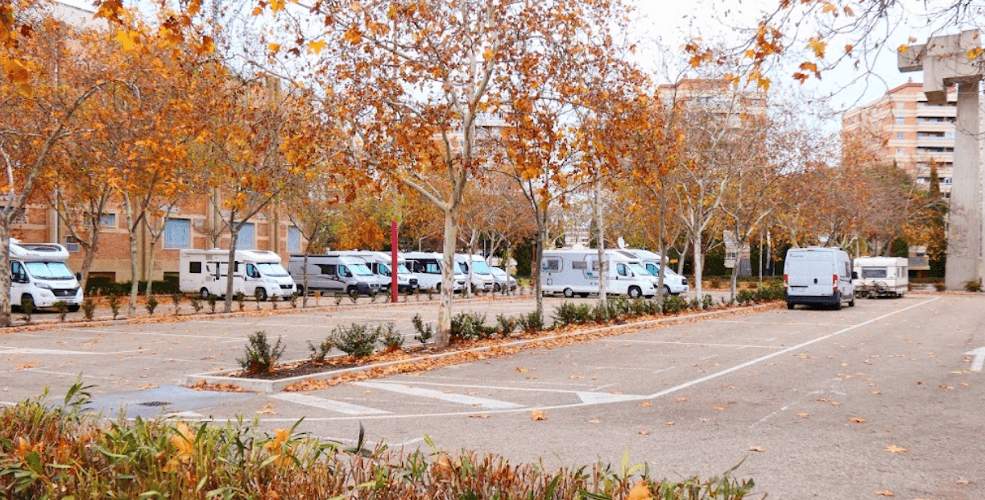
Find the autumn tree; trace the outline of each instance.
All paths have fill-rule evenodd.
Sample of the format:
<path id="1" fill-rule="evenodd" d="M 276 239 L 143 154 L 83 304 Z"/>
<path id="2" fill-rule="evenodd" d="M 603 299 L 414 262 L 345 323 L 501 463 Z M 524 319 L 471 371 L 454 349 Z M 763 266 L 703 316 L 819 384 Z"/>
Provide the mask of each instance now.
<path id="1" fill-rule="evenodd" d="M 57 146 L 87 126 L 75 116 L 87 100 L 111 83 L 113 76 L 102 60 L 90 58 L 85 52 L 78 50 L 74 42 L 77 33 L 41 10 L 42 2 L 24 2 L 16 7 L 6 2 L 0 5 L 0 42 L 4 47 L 0 59 L 4 70 L 0 78 L 0 106 L 4 111 L 0 115 L 0 163 L 5 171 L 0 222 L 0 326 L 10 326 L 10 279 L 9 248 L 12 224 L 22 215 L 41 178 L 47 170 L 58 164 L 55 157 L 64 151 Z"/>

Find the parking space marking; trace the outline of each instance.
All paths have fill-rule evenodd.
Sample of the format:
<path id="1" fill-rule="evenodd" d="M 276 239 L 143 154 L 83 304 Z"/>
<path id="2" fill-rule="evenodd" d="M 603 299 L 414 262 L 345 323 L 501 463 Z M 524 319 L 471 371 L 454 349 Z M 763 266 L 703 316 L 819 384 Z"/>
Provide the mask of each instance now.
<path id="1" fill-rule="evenodd" d="M 389 414 L 390 412 L 383 410 L 351 404 L 343 402 L 295 393 L 286 392 L 277 394 L 271 396 L 272 398 L 293 403 L 345 414 L 350 415 L 376 415 Z"/>
<path id="2" fill-rule="evenodd" d="M 58 350 L 50 349 L 22 348 L 4 347 L 0 346 L 0 354 L 29 354 L 52 355 L 115 355 L 135 353 L 148 353 L 148 351 L 143 349 L 122 351 L 103 352 L 81 351 Z"/>
<path id="3" fill-rule="evenodd" d="M 47 374 L 63 376 L 75 377 L 79 377 L 91 379 L 108 380 L 117 380 L 122 377 L 106 377 L 89 375 L 82 373 L 72 373 L 49 371 L 37 369 L 26 369 L 21 372 L 29 372 Z"/>
<path id="4" fill-rule="evenodd" d="M 782 346 L 763 345 L 743 344 L 724 344 L 704 342 L 691 342 L 669 341 L 628 340 L 624 339 L 601 339 L 601 342 L 618 343 L 660 344 L 669 345 L 695 345 L 700 346 L 723 347 L 748 348 L 778 349 Z"/>
<path id="5" fill-rule="evenodd" d="M 108 334 L 131 335 L 153 336 L 166 337 L 175 337 L 201 339 L 230 339 L 229 335 L 202 335 L 180 334 L 153 332 L 147 332 L 127 330 L 112 330 L 66 329 L 65 331 L 73 331 L 88 332 Z M 238 337 L 239 342 L 247 339 L 244 337 Z"/>
<path id="6" fill-rule="evenodd" d="M 428 382 L 421 382 L 415 381 L 413 385 L 425 385 L 443 387 L 449 387 L 471 389 L 498 390 L 505 391 L 528 392 L 543 392 L 554 393 L 581 394 L 587 391 L 581 391 L 566 389 L 553 389 L 543 388 L 521 387 L 494 386 L 475 384 L 459 384 Z M 595 387 L 597 390 L 599 387 Z"/>
<path id="7" fill-rule="evenodd" d="M 464 395 L 444 393 L 439 391 L 417 388 L 402 384 L 375 382 L 357 382 L 352 385 L 387 391 L 419 397 L 431 398 L 458 404 L 467 405 L 487 409 L 514 409 L 523 408 L 523 405 L 510 402 Z"/>

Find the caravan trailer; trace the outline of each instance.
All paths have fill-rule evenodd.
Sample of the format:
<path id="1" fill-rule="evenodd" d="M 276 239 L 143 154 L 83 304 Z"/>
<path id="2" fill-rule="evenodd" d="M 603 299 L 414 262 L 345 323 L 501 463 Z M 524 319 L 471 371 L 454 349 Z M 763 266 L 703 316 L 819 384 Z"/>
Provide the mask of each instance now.
<path id="1" fill-rule="evenodd" d="M 908 289 L 908 259 L 896 257 L 860 257 L 854 260 L 854 268 L 857 279 L 853 280 L 856 295 L 860 297 L 878 297 L 882 296 L 897 297 L 902 297 Z"/>
<path id="2" fill-rule="evenodd" d="M 40 243 L 36 244 L 22 243 L 15 239 L 10 239 L 9 251 L 11 274 L 10 300 L 12 305 L 23 307 L 28 304 L 36 308 L 52 307 L 60 301 L 68 305 L 68 310 L 74 312 L 79 310 L 84 294 L 76 277 L 65 263 L 70 254 L 65 247 L 56 243 Z"/>
<path id="3" fill-rule="evenodd" d="M 290 297 L 296 290 L 294 281 L 281 264 L 280 256 L 276 252 L 257 250 L 236 250 L 234 254 L 233 279 L 233 292 L 255 297 L 259 301 L 264 301 L 269 297 Z M 179 290 L 184 293 L 197 293 L 204 298 L 213 295 L 222 297 L 226 294 L 229 250 L 214 248 L 209 250 L 195 249 L 185 249 L 180 251 Z"/>
<path id="4" fill-rule="evenodd" d="M 583 297 L 600 292 L 600 269 L 597 249 L 558 249 L 544 251 L 541 266 L 541 286 L 544 294 L 556 294 L 560 293 L 569 298 L 577 294 Z M 640 263 L 639 259 L 633 259 L 615 250 L 608 249 L 604 254 L 608 264 L 608 272 L 605 280 L 607 293 L 628 296 L 632 298 L 643 296 L 649 297 L 656 294 L 656 286 L 654 278 Z"/>

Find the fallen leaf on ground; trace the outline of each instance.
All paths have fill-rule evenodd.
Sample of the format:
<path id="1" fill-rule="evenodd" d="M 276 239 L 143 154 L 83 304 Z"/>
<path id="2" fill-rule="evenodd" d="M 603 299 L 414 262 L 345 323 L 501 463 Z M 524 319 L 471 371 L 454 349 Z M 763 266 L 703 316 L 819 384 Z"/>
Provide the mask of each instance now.
<path id="1" fill-rule="evenodd" d="M 853 423 L 865 423 L 866 421 L 866 419 L 865 418 L 857 417 L 852 417 L 848 420 Z"/>
<path id="2" fill-rule="evenodd" d="M 664 423 L 666 424 L 664 425 L 671 426 L 672 426 L 676 424 L 674 421 L 668 421 Z"/>
<path id="3" fill-rule="evenodd" d="M 639 431 L 638 434 L 643 435 L 649 435 L 650 433 L 650 431 L 645 429 Z"/>
<path id="4" fill-rule="evenodd" d="M 702 422 L 709 422 L 710 420 L 711 419 L 703 418 L 699 418 L 699 421 Z"/>
<path id="5" fill-rule="evenodd" d="M 750 446 L 749 449 L 750 451 L 757 452 L 764 452 L 765 450 L 763 447 L 759 446 Z"/>
<path id="6" fill-rule="evenodd" d="M 652 406 L 652 403 L 650 402 L 642 402 L 637 405 L 640 407 L 648 407 Z"/>
<path id="7" fill-rule="evenodd" d="M 601 423 L 601 420 L 596 418 L 594 418 L 587 421 L 590 423 L 596 424 Z"/>
<path id="8" fill-rule="evenodd" d="M 801 412 L 797 414 L 798 417 L 803 418 L 808 418 L 809 416 L 809 414 L 804 412 Z"/>
<path id="9" fill-rule="evenodd" d="M 27 369 L 34 368 L 37 366 L 37 362 L 31 361 L 33 362 L 28 362 L 20 365 L 14 368 L 15 371 L 25 370 Z"/>
<path id="10" fill-rule="evenodd" d="M 276 415 L 279 413 L 272 409 L 273 404 L 269 403 L 263 406 L 262 409 L 256 411 L 256 414 L 272 415 Z"/>
<path id="11" fill-rule="evenodd" d="M 959 478 L 956 482 L 956 484 L 961 485 L 968 485 L 970 484 L 970 480 Z"/>
<path id="12" fill-rule="evenodd" d="M 881 395 L 881 391 L 875 390 L 877 391 L 871 391 L 870 394 L 875 395 Z"/>
<path id="13" fill-rule="evenodd" d="M 531 420 L 538 421 L 547 420 L 547 411 L 539 410 L 531 410 Z"/>
<path id="14" fill-rule="evenodd" d="M 954 390 L 954 388 L 955 387 L 944 384 L 940 384 L 939 388 L 950 391 Z"/>
<path id="15" fill-rule="evenodd" d="M 885 448 L 885 451 L 892 453 L 906 453 L 910 450 L 909 449 L 896 446 L 897 445 L 890 445 Z"/>
<path id="16" fill-rule="evenodd" d="M 713 408 L 717 411 L 724 411 L 725 408 L 720 406 L 717 406 Z"/>
<path id="17" fill-rule="evenodd" d="M 685 397 L 680 397 L 675 400 L 678 402 L 685 402 L 689 399 Z"/>
<path id="18" fill-rule="evenodd" d="M 489 415 L 483 414 L 474 414 L 469 416 L 471 417 L 469 418 L 484 419 L 488 419 L 489 417 Z"/>
<path id="19" fill-rule="evenodd" d="M 893 497 L 895 496 L 893 492 L 891 491 L 886 490 L 884 491 L 875 491 L 876 495 L 887 497 Z"/>
<path id="20" fill-rule="evenodd" d="M 523 373 L 527 373 L 529 370 L 526 368 L 521 367 L 517 367 L 516 370 L 518 372 Z"/>
<path id="21" fill-rule="evenodd" d="M 149 384 L 144 384 L 140 386 L 139 387 L 140 390 L 144 390 L 156 388 L 159 386 L 153 384 L 147 383 Z"/>
<path id="22" fill-rule="evenodd" d="M 639 481 L 631 490 L 626 500 L 651 500 L 651 493 L 645 481 Z"/>
<path id="23" fill-rule="evenodd" d="M 959 384 L 963 387 L 969 387 L 969 384 L 965 382 L 963 382 Z"/>

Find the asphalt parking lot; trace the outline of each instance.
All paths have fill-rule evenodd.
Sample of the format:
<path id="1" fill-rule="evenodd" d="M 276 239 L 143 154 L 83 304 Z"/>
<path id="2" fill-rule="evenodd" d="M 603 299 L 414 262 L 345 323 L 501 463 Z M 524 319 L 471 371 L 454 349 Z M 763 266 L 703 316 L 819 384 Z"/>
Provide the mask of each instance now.
<path id="1" fill-rule="evenodd" d="M 408 318 L 417 312 L 427 318 L 435 304 L 374 305 L 263 316 L 206 317 L 184 322 L 45 329 L 0 335 L 3 358 L 0 399 L 6 405 L 37 395 L 46 385 L 58 396 L 81 374 L 101 410 L 109 412 L 125 403 L 129 415 L 169 414 L 188 419 L 257 418 L 264 429 L 289 427 L 304 417 L 298 431 L 346 443 L 355 438 L 361 424 L 371 440 L 411 448 L 423 446 L 425 435 L 444 450 L 468 448 L 521 460 L 543 460 L 546 465 L 567 466 L 597 461 L 618 462 L 625 451 L 633 462 L 647 462 L 657 476 L 714 475 L 742 462 L 736 475 L 755 478 L 759 491 L 773 498 L 880 498 L 890 491 L 898 498 L 985 499 L 985 420 L 980 413 L 985 392 L 977 349 L 985 346 L 985 295 L 911 294 L 899 300 L 860 300 L 857 307 L 840 310 L 776 309 L 671 325 L 655 325 L 610 337 L 554 349 L 532 349 L 515 355 L 411 375 L 402 375 L 299 393 L 242 394 L 193 391 L 178 386 L 184 375 L 236 367 L 248 334 L 260 328 L 288 343 L 287 360 L 307 357 L 307 341 L 323 338 L 336 324 L 396 322 L 397 330 L 413 337 Z M 486 312 L 488 318 L 532 310 L 532 298 L 471 301 L 459 306 Z"/>

